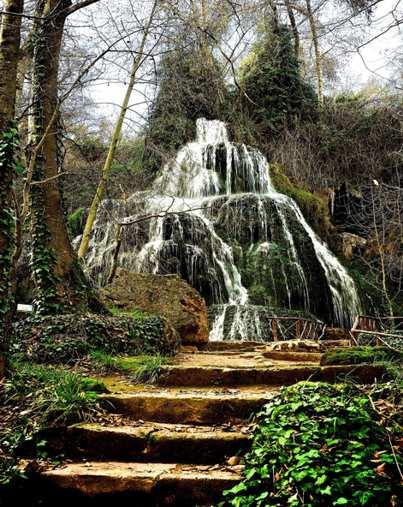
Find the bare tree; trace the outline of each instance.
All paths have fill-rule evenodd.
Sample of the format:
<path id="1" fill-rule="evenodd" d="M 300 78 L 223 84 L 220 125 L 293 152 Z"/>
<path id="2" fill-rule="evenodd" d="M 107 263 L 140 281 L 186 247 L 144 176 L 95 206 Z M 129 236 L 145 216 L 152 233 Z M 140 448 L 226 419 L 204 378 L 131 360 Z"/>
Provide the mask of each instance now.
<path id="1" fill-rule="evenodd" d="M 124 120 L 128 110 L 130 98 L 137 83 L 137 74 L 141 65 L 146 57 L 145 52 L 145 47 L 150 34 L 150 31 L 157 8 L 158 1 L 155 0 L 152 7 L 138 48 L 134 58 L 129 81 L 125 95 L 115 127 L 110 144 L 107 156 L 102 170 L 102 174 L 95 195 L 91 204 L 78 252 L 79 258 L 85 258 L 88 249 L 91 233 L 99 205 L 104 196 L 110 172 L 115 155 L 121 136 Z"/>

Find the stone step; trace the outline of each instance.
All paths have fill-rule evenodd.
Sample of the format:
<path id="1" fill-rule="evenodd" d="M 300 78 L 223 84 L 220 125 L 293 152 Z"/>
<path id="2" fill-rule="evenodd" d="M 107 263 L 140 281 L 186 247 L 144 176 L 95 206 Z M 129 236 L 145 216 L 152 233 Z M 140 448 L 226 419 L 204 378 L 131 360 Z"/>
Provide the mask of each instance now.
<path id="1" fill-rule="evenodd" d="M 254 350 L 261 348 L 265 348 L 268 343 L 264 342 L 242 341 L 211 341 L 206 344 L 199 347 L 199 350 L 209 352 L 225 352 L 229 351 L 236 352 Z"/>
<path id="2" fill-rule="evenodd" d="M 53 491 L 54 498 L 59 502 L 62 497 L 64 503 L 70 497 L 74 499 L 74 505 L 117 505 L 121 507 L 138 505 L 143 507 L 172 505 L 193 506 L 211 505 L 220 500 L 222 491 L 236 484 L 240 480 L 242 466 L 220 466 L 184 465 L 161 463 L 94 462 L 72 463 L 59 468 L 46 470 L 41 473 L 41 480 L 43 489 Z M 102 503 L 97 502 L 98 497 Z M 110 497 L 110 503 L 106 502 Z M 88 503 L 84 503 L 87 497 Z"/>
<path id="3" fill-rule="evenodd" d="M 263 357 L 277 361 L 284 361 L 298 363 L 314 363 L 319 364 L 322 354 L 318 352 L 305 352 L 283 351 L 269 351 L 271 350 L 262 352 Z"/>
<path id="4" fill-rule="evenodd" d="M 170 424 L 148 423 L 141 421 L 130 425 L 114 426 L 107 426 L 95 423 L 74 425 L 61 432 L 47 436 L 48 450 L 54 454 L 63 451 L 64 455 L 69 457 L 91 459 L 96 460 L 149 462 L 174 463 L 187 463 L 191 457 L 193 464 L 225 463 L 226 459 L 244 452 L 249 448 L 249 428 L 245 426 L 230 427 L 220 426 L 192 426 L 181 424 Z"/>
<path id="5" fill-rule="evenodd" d="M 198 389 L 157 389 L 126 393 L 114 393 L 101 396 L 104 406 L 112 412 L 117 412 L 137 420 L 141 420 L 177 424 L 185 424 L 206 425 L 243 422 L 270 400 L 278 390 L 265 387 L 258 388 L 254 386 L 253 389 L 220 389 L 214 390 Z"/>
<path id="6" fill-rule="evenodd" d="M 341 348 L 347 348 L 351 346 L 351 340 L 343 339 L 334 340 L 328 339 L 324 339 L 326 340 L 322 340 L 318 343 L 320 343 L 322 349 Z"/>
<path id="7" fill-rule="evenodd" d="M 380 379 L 385 372 L 383 366 L 362 364 L 359 365 L 316 366 L 312 365 L 285 366 L 232 368 L 224 367 L 198 366 L 170 365 L 162 367 L 158 384 L 164 386 L 193 386 L 197 387 L 210 386 L 272 385 L 273 386 L 290 385 L 303 380 L 334 382 L 341 379 L 347 375 L 361 383 L 371 383 L 376 379 Z"/>

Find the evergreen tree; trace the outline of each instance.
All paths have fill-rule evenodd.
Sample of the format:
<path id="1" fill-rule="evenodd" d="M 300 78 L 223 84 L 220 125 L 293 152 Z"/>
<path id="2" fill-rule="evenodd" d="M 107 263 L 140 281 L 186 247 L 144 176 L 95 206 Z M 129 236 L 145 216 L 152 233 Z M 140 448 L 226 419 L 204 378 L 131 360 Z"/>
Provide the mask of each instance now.
<path id="1" fill-rule="evenodd" d="M 248 98 L 243 99 L 250 116 L 255 122 L 262 133 L 277 133 L 285 123 L 292 123 L 293 119 L 313 116 L 318 101 L 312 86 L 304 81 L 300 73 L 300 64 L 294 46 L 291 33 L 288 27 L 274 23 L 271 27 L 265 30 L 262 37 L 254 46 L 251 52 L 241 65 L 239 81 Z"/>

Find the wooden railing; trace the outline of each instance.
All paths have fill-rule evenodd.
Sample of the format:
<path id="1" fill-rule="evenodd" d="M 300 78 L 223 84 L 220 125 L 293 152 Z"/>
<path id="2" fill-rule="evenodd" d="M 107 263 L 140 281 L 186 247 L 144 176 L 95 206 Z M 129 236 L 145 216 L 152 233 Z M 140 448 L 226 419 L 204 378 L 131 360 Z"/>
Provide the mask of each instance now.
<path id="1" fill-rule="evenodd" d="M 318 340 L 323 336 L 326 325 L 322 322 L 298 317 L 274 317 L 270 319 L 270 324 L 271 336 L 273 341 L 285 341 L 298 339 L 313 340 Z"/>
<path id="2" fill-rule="evenodd" d="M 403 343 L 403 317 L 385 317 L 363 316 L 361 315 L 356 317 L 354 324 L 350 331 L 352 339 L 355 344 L 360 344 L 360 334 L 368 346 L 369 345 L 390 345 L 402 347 Z"/>

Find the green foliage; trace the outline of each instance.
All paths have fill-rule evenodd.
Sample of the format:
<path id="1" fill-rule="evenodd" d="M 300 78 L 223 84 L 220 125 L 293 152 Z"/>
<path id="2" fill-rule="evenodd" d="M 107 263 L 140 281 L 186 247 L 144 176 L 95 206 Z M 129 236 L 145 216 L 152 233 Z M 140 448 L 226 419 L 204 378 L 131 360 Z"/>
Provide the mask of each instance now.
<path id="1" fill-rule="evenodd" d="M 30 409 L 30 415 L 39 417 L 40 424 L 66 424 L 82 420 L 88 420 L 94 412 L 97 397 L 96 392 L 100 390 L 101 384 L 94 380 L 84 380 L 78 375 L 72 372 L 48 366 L 41 366 L 28 363 L 14 363 L 10 377 L 5 384 L 5 404 L 16 398 L 25 398 L 35 391 L 35 396 Z"/>
<path id="2" fill-rule="evenodd" d="M 56 314 L 63 311 L 63 307 L 60 303 L 57 290 L 58 278 L 55 272 L 56 258 L 56 254 L 53 249 L 49 247 L 51 235 L 46 224 L 45 214 L 45 204 L 43 192 L 41 185 L 32 186 L 31 193 L 31 213 L 33 226 L 32 241 L 31 269 L 35 284 L 35 298 L 34 303 L 35 309 L 38 314 Z M 33 176 L 35 180 L 40 181 L 44 179 L 43 164 L 43 160 L 41 159 L 36 163 Z"/>
<path id="3" fill-rule="evenodd" d="M 292 122 L 296 117 L 301 118 L 312 116 L 315 112 L 317 100 L 312 87 L 303 81 L 300 73 L 299 62 L 294 50 L 290 30 L 284 26 L 272 26 L 264 31 L 262 35 L 242 64 L 239 79 L 242 88 L 250 99 L 246 103 L 252 117 L 260 129 L 264 131 L 266 135 L 278 133 L 286 123 Z"/>
<path id="4" fill-rule="evenodd" d="M 127 375 L 136 382 L 143 383 L 152 383 L 156 382 L 159 376 L 161 368 L 167 362 L 167 358 L 159 355 L 151 356 L 133 356 L 129 357 L 121 356 L 112 356 L 100 351 L 93 351 L 90 355 L 91 359 L 97 364 L 109 371 L 118 371 Z"/>
<path id="5" fill-rule="evenodd" d="M 147 312 L 143 310 L 139 309 L 124 310 L 116 307 L 109 307 L 109 311 L 110 311 L 112 315 L 119 317 L 120 316 L 125 316 L 130 317 L 136 320 L 143 321 L 148 318 L 153 316 Z"/>
<path id="6" fill-rule="evenodd" d="M 72 213 L 68 215 L 67 220 L 67 224 L 69 232 L 72 238 L 74 238 L 82 234 L 84 227 L 83 217 L 86 210 L 82 207 L 77 209 Z"/>
<path id="7" fill-rule="evenodd" d="M 338 505 L 382 507 L 389 504 L 392 494 L 396 493 L 399 484 L 398 475 L 386 432 L 380 424 L 368 398 L 350 386 L 304 382 L 283 389 L 279 395 L 266 405 L 258 417 L 258 424 L 253 437 L 252 449 L 246 457 L 243 481 L 224 494 L 226 499 L 222 504 L 236 507 L 283 506 L 305 506 L 309 507 Z"/>
<path id="8" fill-rule="evenodd" d="M 18 338 L 11 345 L 11 352 L 21 354 L 29 360 L 41 363 L 68 363 L 73 364 L 91 352 L 97 350 L 101 350 L 109 354 L 117 354 L 121 353 L 137 355 L 152 354 L 160 354 L 169 355 L 174 353 L 177 344 L 175 337 L 171 336 L 165 322 L 159 317 L 149 317 L 133 318 L 129 316 L 114 317 L 95 315 L 81 315 L 67 314 L 58 316 L 35 317 L 19 322 L 16 326 L 16 334 Z"/>
<path id="9" fill-rule="evenodd" d="M 372 347 L 370 346 L 357 346 L 357 347 L 334 349 L 327 352 L 322 355 L 321 362 L 322 365 L 341 365 L 367 363 L 402 361 L 403 353 L 385 346 Z"/>
<path id="10" fill-rule="evenodd" d="M 12 259 L 15 243 L 15 215 L 11 201 L 11 193 L 14 177 L 22 173 L 24 169 L 17 156 L 19 145 L 19 137 L 18 130 L 13 122 L 2 134 L 0 141 L 0 172 L 1 176 L 0 187 L 0 227 L 1 233 L 0 272 L 0 337 L 8 333 L 3 327 L 12 308 L 11 283 Z"/>
<path id="11" fill-rule="evenodd" d="M 97 398 L 99 392 L 104 392 L 107 388 L 101 383 L 93 379 L 81 376 L 72 372 L 52 367 L 36 365 L 24 362 L 12 361 L 2 394 L 0 415 L 5 424 L 0 427 L 0 446 L 3 452 L 0 458 L 0 485 L 6 485 L 21 474 L 16 465 L 19 449 L 31 441 L 34 433 L 49 426 L 70 424 L 78 422 L 92 420 L 99 410 Z M 41 453 L 41 442 L 36 452 Z"/>
<path id="12" fill-rule="evenodd" d="M 209 48 L 194 45 L 174 49 L 166 54 L 158 71 L 159 89 L 150 113 L 146 135 L 145 163 L 149 171 L 154 172 L 160 169 L 162 164 L 182 145 L 195 137 L 195 120 L 201 117 L 209 119 L 221 118 L 226 98 L 226 88 L 222 70 Z"/>

